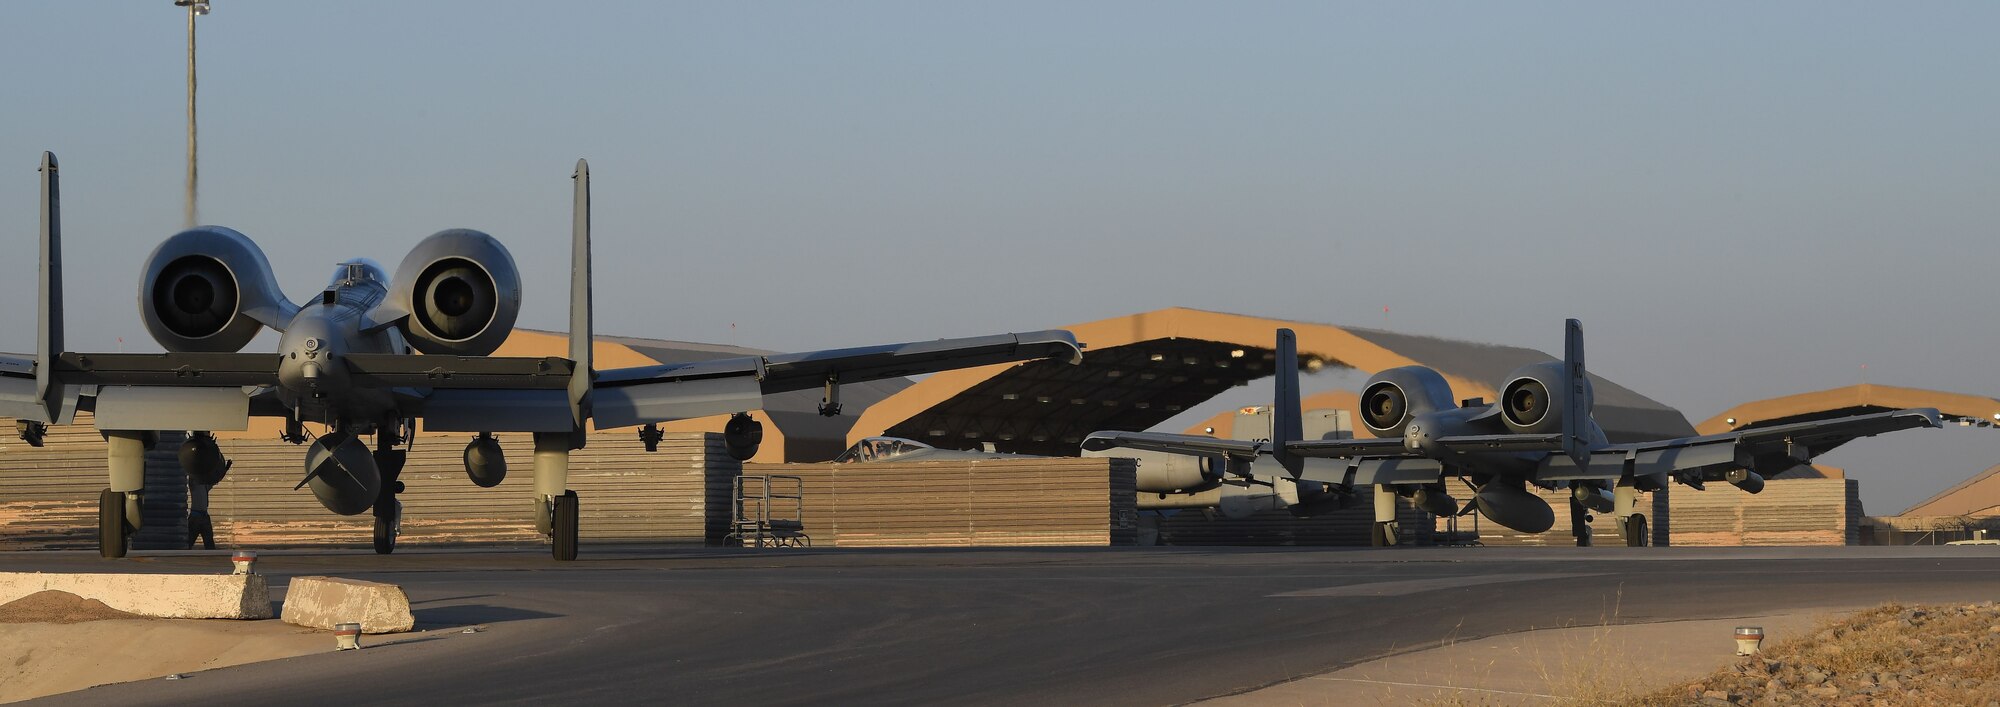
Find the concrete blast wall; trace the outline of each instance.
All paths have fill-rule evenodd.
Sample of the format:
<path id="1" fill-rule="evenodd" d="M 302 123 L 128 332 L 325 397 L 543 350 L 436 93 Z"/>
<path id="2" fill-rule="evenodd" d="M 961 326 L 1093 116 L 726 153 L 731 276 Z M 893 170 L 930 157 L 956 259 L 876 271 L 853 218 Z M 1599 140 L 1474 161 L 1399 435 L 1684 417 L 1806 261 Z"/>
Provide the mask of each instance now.
<path id="1" fill-rule="evenodd" d="M 1780 546 L 1857 544 L 1862 512 L 1856 481 L 1842 478 L 1803 478 L 1768 481 L 1762 493 L 1751 495 L 1724 483 L 1708 483 L 1706 492 L 1677 487 L 1671 495 L 1672 544 L 1687 546 Z"/>
<path id="2" fill-rule="evenodd" d="M 1108 458 L 1046 458 L 1013 460 L 971 460 L 893 463 L 744 465 L 744 475 L 794 475 L 803 478 L 805 532 L 817 547 L 1105 546 L 1135 543 L 1135 467 L 1132 460 Z"/>

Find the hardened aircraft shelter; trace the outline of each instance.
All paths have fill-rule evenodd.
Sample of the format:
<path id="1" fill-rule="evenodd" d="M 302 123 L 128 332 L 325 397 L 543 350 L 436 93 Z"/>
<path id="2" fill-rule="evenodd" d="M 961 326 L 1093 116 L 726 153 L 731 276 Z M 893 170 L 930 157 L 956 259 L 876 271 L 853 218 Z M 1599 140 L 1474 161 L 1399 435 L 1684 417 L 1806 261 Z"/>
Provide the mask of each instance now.
<path id="1" fill-rule="evenodd" d="M 1458 398 L 1493 398 L 1503 377 L 1520 366 L 1554 358 L 1542 351 L 1367 329 L 1179 308 L 1171 308 L 1067 326 L 1087 348 L 1082 366 L 1048 362 L 960 370 L 933 375 L 892 395 L 864 411 L 850 433 L 850 440 L 880 434 L 911 438 L 942 447 L 973 448 L 990 445 L 998 451 L 1055 456 L 1075 456 L 1080 439 L 1094 430 L 1146 430 L 1235 386 L 1270 376 L 1276 328 L 1296 330 L 1299 352 L 1308 370 L 1349 368 L 1368 373 L 1405 365 L 1428 365 L 1443 374 Z M 1679 411 L 1595 375 L 1598 419 L 1614 442 L 1692 435 L 1693 428 Z"/>

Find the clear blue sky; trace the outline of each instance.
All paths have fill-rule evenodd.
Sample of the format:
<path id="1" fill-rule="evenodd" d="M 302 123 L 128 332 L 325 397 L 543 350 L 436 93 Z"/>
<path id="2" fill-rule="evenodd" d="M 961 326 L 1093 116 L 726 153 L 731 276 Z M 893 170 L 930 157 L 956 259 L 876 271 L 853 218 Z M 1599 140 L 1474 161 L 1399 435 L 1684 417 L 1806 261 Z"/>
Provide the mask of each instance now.
<path id="1" fill-rule="evenodd" d="M 600 332 L 802 349 L 1040 328 L 1175 305 L 1395 329 L 1554 350 L 1564 316 L 1586 321 L 1594 369 L 1701 419 L 1741 401 L 1855 383 L 1874 382 L 2000 395 L 1989 361 L 1996 337 L 1989 275 L 2000 260 L 2000 53 L 1992 48 L 2000 7 L 1991 3 L 1538 3 L 831 3 L 501 2 L 281 3 L 219 0 L 201 25 L 203 221 L 232 226 L 261 241 L 295 299 L 319 287 L 337 259 L 364 254 L 393 266 L 414 240 L 447 226 L 483 228 L 507 242 L 526 272 L 526 326 L 561 328 L 570 163 L 588 156 L 595 172 Z M 141 259 L 180 224 L 184 18 L 168 1 L 17 3 L 0 26 L 6 106 L 0 124 L 1 206 L 19 246 L 0 274 L 0 298 L 32 302 L 35 158 L 49 148 L 64 160 L 73 348 L 145 347 L 132 302 Z M 1892 512 L 2000 459 L 2000 435 L 1953 430 L 1861 443 L 1826 460 L 1856 468 L 1871 512 Z M 31 307 L 0 309 L 0 350 L 32 347 Z"/>

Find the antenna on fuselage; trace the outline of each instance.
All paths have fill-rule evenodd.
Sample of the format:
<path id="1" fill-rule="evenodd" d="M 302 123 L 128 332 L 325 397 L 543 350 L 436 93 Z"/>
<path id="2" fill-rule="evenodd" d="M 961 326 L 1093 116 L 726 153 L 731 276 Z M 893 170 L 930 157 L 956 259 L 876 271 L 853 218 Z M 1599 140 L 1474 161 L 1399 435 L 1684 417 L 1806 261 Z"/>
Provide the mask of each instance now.
<path id="1" fill-rule="evenodd" d="M 1579 467 L 1586 466 L 1589 455 L 1587 428 L 1593 415 L 1585 365 L 1583 336 L 1579 319 L 1566 319 L 1564 355 L 1564 368 L 1566 399 L 1565 413 L 1562 417 L 1563 452 Z"/>
<path id="2" fill-rule="evenodd" d="M 586 424 L 591 415 L 590 396 L 594 376 L 592 362 L 593 331 L 592 316 L 589 167 L 586 160 L 578 159 L 574 175 L 572 273 L 569 334 L 570 338 L 569 357 L 575 364 L 568 386 L 570 407 L 574 424 L 578 433 L 586 431 Z"/>

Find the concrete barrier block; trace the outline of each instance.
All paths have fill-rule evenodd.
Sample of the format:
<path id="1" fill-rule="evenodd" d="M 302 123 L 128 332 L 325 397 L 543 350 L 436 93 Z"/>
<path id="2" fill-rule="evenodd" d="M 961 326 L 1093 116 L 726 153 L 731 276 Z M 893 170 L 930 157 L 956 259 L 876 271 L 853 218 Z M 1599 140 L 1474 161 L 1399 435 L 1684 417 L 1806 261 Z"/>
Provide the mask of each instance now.
<path id="1" fill-rule="evenodd" d="M 113 609 L 147 617 L 197 619 L 270 619 L 272 615 L 268 586 L 263 575 L 220 575 L 0 572 L 0 605 L 41 591 L 56 590 L 99 601 Z"/>
<path id="2" fill-rule="evenodd" d="M 397 585 L 330 577 L 309 576 L 292 578 L 280 614 L 285 622 L 297 625 L 332 630 L 337 623 L 360 622 L 364 633 L 373 634 L 404 632 L 413 629 L 414 620 L 406 593 Z"/>

